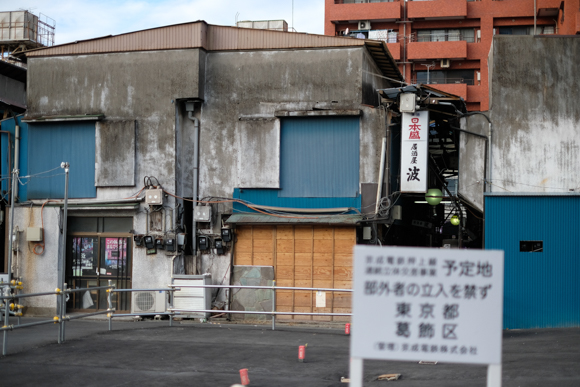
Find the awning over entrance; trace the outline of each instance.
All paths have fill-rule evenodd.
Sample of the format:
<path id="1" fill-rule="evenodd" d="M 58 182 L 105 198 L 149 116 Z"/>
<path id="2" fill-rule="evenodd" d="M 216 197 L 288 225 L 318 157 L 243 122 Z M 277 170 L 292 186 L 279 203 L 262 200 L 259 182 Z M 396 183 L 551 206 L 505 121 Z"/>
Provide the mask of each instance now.
<path id="1" fill-rule="evenodd" d="M 355 225 L 363 219 L 362 215 L 313 215 L 303 216 L 281 215 L 278 216 L 262 214 L 232 214 L 225 223 L 241 225 L 252 225 L 267 224 L 271 225 L 278 224 L 308 224 L 331 225 L 348 225 L 352 226 Z"/>

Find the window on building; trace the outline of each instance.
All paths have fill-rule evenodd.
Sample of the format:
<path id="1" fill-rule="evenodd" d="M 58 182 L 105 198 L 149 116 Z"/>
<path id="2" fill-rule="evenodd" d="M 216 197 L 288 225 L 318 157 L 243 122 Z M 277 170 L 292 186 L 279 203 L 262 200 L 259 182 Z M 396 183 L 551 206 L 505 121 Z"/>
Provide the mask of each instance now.
<path id="1" fill-rule="evenodd" d="M 421 84 L 451 84 L 456 83 L 461 84 L 474 85 L 474 70 L 437 70 L 435 71 L 417 71 L 416 79 L 416 83 Z"/>
<path id="2" fill-rule="evenodd" d="M 473 28 L 468 28 L 464 29 L 440 29 L 418 30 L 417 33 L 417 42 L 429 42 L 452 41 L 465 41 L 470 43 L 474 43 L 475 31 Z"/>
<path id="3" fill-rule="evenodd" d="M 283 119 L 281 129 L 280 154 L 281 158 L 280 167 L 280 197 L 320 198 L 343 197 L 358 197 L 359 183 L 359 137 L 359 117 L 310 117 L 302 118 Z"/>
<path id="4" fill-rule="evenodd" d="M 499 27 L 497 30 L 498 34 L 503 35 L 533 35 L 534 27 L 532 26 L 508 26 L 504 27 Z M 555 30 L 554 26 L 536 26 L 536 34 L 554 34 Z"/>
<path id="5" fill-rule="evenodd" d="M 23 179 L 28 183 L 27 192 L 27 199 L 64 199 L 65 185 L 64 170 L 60 168 L 61 162 L 69 162 L 70 166 L 68 198 L 96 198 L 95 175 L 95 122 L 54 122 L 53 123 L 29 124 L 28 143 L 28 173 L 29 179 Z"/>

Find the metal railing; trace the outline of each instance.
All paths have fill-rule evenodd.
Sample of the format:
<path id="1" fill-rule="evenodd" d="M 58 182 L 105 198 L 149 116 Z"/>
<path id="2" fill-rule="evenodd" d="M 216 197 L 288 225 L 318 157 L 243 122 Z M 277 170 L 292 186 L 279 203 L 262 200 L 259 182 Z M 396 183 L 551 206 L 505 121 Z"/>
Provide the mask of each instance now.
<path id="1" fill-rule="evenodd" d="M 319 316 L 352 316 L 352 313 L 348 313 L 306 312 L 296 312 L 276 311 L 276 290 L 289 290 L 293 291 L 297 290 L 308 291 L 343 292 L 352 293 L 352 289 L 317 288 L 309 287 L 284 287 L 276 286 L 274 280 L 272 286 L 258 286 L 236 285 L 170 285 L 170 287 L 189 288 L 206 288 L 229 289 L 233 288 L 238 289 L 251 289 L 272 290 L 272 311 L 249 311 L 227 310 L 213 310 L 197 309 L 193 310 L 185 309 L 177 309 L 172 307 L 168 309 L 173 312 L 180 313 L 198 312 L 203 313 L 215 313 L 220 312 L 226 314 L 247 314 L 268 315 L 272 315 L 272 330 L 275 330 L 276 315 L 291 315 L 296 316 L 300 315 Z"/>
<path id="2" fill-rule="evenodd" d="M 432 33 L 412 33 L 410 41 L 415 42 L 445 42 L 460 41 L 464 41 L 468 43 L 475 43 L 475 36 L 462 36 L 461 32 L 452 32 L 436 33 L 430 32 Z"/>
<path id="3" fill-rule="evenodd" d="M 143 289 L 116 289 L 109 279 L 109 285 L 85 288 L 67 289 L 65 284 L 64 289 L 57 289 L 47 292 L 24 294 L 15 294 L 0 296 L 5 310 L 5 324 L 0 329 L 3 333 L 3 346 L 2 353 L 4 357 L 7 353 L 7 331 L 46 324 L 59 324 L 58 335 L 58 344 L 65 343 L 65 322 L 97 315 L 107 314 L 108 320 L 108 330 L 112 332 L 112 319 L 116 317 L 141 316 L 160 316 L 165 315 L 169 316 L 169 326 L 173 326 L 173 318 L 183 313 L 197 313 L 249 314 L 272 315 L 272 330 L 275 330 L 276 321 L 275 316 L 279 315 L 342 316 L 352 316 L 352 313 L 314 312 L 296 312 L 276 311 L 276 290 L 303 291 L 315 291 L 352 293 L 352 289 L 343 289 L 312 287 L 284 287 L 276 286 L 274 280 L 272 286 L 221 285 L 176 285 L 172 284 L 167 288 Z M 173 294 L 183 288 L 252 289 L 272 290 L 272 311 L 213 310 L 201 309 L 181 309 L 173 308 L 173 296 L 166 312 L 115 313 L 112 298 L 113 293 L 151 291 L 162 291 Z M 20 317 L 23 306 L 13 303 L 9 304 L 8 301 L 34 297 L 54 296 L 61 297 L 59 305 L 58 315 L 49 320 L 45 320 L 22 324 L 20 322 Z M 107 289 L 107 297 L 108 309 L 89 313 L 76 314 L 72 316 L 66 314 L 66 296 L 72 293 L 87 291 L 102 290 Z M 19 309 L 18 321 L 16 325 L 9 323 L 11 309 Z M 21 289 L 21 286 L 9 286 L 13 289 Z"/>
<path id="4" fill-rule="evenodd" d="M 416 79 L 413 79 L 412 83 L 429 84 L 433 85 L 440 84 L 459 84 L 474 85 L 474 79 L 459 78 L 455 78 L 435 79 L 431 79 L 428 81 L 425 79 L 420 79 L 414 78 Z"/>

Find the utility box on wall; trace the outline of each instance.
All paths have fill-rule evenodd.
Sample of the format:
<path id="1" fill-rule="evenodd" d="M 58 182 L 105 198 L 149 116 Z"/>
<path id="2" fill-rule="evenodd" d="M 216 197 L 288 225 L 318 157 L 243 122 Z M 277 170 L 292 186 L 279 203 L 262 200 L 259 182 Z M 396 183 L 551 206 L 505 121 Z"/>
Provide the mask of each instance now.
<path id="1" fill-rule="evenodd" d="M 193 310 L 211 310 L 211 288 L 181 288 L 181 290 L 174 292 L 173 305 L 174 309 L 179 309 L 192 310 L 192 312 L 181 312 L 180 316 L 188 318 L 205 318 L 209 317 L 209 312 L 193 312 Z M 211 274 L 205 274 L 203 275 L 175 275 L 171 282 L 178 287 L 181 285 L 211 285 Z"/>
<path id="2" fill-rule="evenodd" d="M 27 242 L 42 242 L 43 238 L 42 237 L 43 232 L 42 234 L 43 229 L 39 227 L 28 227 L 26 233 L 26 238 Z"/>
<path id="3" fill-rule="evenodd" d="M 196 206 L 194 213 L 194 220 L 197 222 L 210 222 L 211 220 L 211 207 L 209 206 Z"/>

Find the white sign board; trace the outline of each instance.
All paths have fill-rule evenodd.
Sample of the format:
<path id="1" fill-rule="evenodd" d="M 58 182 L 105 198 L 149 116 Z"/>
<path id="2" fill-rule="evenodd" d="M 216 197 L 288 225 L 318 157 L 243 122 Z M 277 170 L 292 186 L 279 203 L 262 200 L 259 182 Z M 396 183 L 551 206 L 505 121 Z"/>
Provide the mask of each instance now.
<path id="1" fill-rule="evenodd" d="M 429 111 L 418 111 L 414 113 L 402 113 L 401 138 L 401 192 L 414 192 L 423 193 L 427 191 L 428 161 Z"/>
<path id="2" fill-rule="evenodd" d="M 501 364 L 502 344 L 503 288 L 503 251 L 489 250 L 461 250 L 365 246 L 357 245 L 354 250 L 353 323 L 351 338 L 351 357 L 364 359 L 426 361 L 480 364 Z"/>

